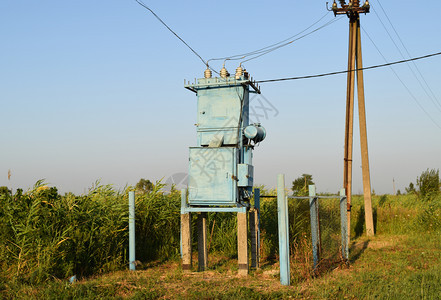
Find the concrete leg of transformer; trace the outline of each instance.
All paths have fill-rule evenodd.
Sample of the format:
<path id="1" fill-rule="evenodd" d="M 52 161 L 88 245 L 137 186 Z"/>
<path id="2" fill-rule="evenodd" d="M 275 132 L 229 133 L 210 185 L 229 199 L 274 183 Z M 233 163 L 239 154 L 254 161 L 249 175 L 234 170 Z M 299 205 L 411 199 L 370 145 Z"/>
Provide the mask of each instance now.
<path id="1" fill-rule="evenodd" d="M 259 257 L 258 236 L 258 213 L 257 209 L 253 209 L 249 211 L 249 224 L 250 228 L 251 250 L 251 263 L 250 267 L 254 269 L 255 269 L 259 268 Z"/>
<path id="2" fill-rule="evenodd" d="M 181 226 L 182 260 L 182 268 L 184 272 L 190 272 L 192 267 L 192 260 L 191 237 L 191 213 L 183 213 L 185 214 L 181 214 Z"/>
<path id="3" fill-rule="evenodd" d="M 239 272 L 238 272 L 240 276 L 248 276 L 248 238 L 247 234 L 248 230 L 247 217 L 247 213 L 242 213 L 238 212 L 237 215 L 237 227 L 238 233 L 237 231 L 238 243 L 238 266 Z"/>
<path id="4" fill-rule="evenodd" d="M 198 271 L 202 271 L 206 270 L 207 266 L 207 261 L 208 257 L 207 250 L 207 212 L 203 212 L 198 215 L 197 225 L 198 229 Z"/>

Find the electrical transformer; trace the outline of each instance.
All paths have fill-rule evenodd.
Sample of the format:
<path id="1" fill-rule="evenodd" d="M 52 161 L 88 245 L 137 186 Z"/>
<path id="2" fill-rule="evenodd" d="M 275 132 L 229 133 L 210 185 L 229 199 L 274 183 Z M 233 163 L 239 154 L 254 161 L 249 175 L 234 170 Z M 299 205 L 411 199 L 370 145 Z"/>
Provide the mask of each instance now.
<path id="1" fill-rule="evenodd" d="M 212 78 L 211 70 L 207 68 L 204 78 L 200 78 L 194 84 L 184 84 L 186 88 L 196 93 L 197 97 L 197 146 L 189 148 L 188 207 L 247 207 L 252 194 L 254 168 L 252 162 L 252 153 L 254 145 L 264 140 L 266 133 L 265 129 L 258 123 L 250 124 L 249 117 L 249 93 L 260 93 L 258 86 L 249 78 L 249 74 L 240 65 L 237 69 L 235 76 L 230 76 L 224 65 L 219 77 Z"/>

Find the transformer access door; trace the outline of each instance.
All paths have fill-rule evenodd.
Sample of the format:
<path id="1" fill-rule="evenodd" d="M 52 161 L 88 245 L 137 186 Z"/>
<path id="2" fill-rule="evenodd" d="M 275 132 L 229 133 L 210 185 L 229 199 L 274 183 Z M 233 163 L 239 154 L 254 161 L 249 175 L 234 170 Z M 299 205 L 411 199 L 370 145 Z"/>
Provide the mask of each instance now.
<path id="1" fill-rule="evenodd" d="M 190 147 L 189 181 L 188 186 L 189 192 L 188 201 L 190 205 L 199 205 L 208 206 L 206 205 L 227 206 L 236 205 L 237 199 L 237 165 L 238 155 L 237 148 L 231 147 L 220 147 L 216 148 L 202 147 Z"/>

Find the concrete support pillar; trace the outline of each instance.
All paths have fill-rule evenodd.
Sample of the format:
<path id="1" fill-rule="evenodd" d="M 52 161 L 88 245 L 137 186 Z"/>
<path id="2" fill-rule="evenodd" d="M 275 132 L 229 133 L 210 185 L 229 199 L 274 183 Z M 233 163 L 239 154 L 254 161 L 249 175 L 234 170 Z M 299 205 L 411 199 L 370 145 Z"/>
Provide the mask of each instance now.
<path id="1" fill-rule="evenodd" d="M 192 240 L 191 235 L 191 213 L 187 212 L 185 213 L 185 209 L 187 205 L 186 203 L 187 191 L 186 189 L 182 189 L 181 194 L 181 249 L 182 267 L 184 272 L 190 272 L 192 267 L 192 251 L 191 244 Z"/>
<path id="2" fill-rule="evenodd" d="M 198 215 L 197 225 L 198 231 L 198 271 L 202 271 L 206 270 L 207 266 L 208 253 L 207 252 L 207 212 L 203 212 Z"/>
<path id="3" fill-rule="evenodd" d="M 237 213 L 237 227 L 238 233 L 237 231 L 238 245 L 238 267 L 240 276 L 248 276 L 248 243 L 247 234 L 248 230 L 247 217 L 247 212 L 243 213 Z"/>
<path id="4" fill-rule="evenodd" d="M 346 198 L 346 193 L 345 189 L 341 189 L 340 192 L 340 202 L 341 224 L 341 238 L 342 236 L 341 249 L 342 257 L 347 260 L 349 259 L 349 240 L 347 230 L 347 224 L 348 222 L 346 208 L 347 208 L 346 203 L 347 205 Z"/>
<path id="5" fill-rule="evenodd" d="M 181 214 L 181 227 L 182 249 L 182 267 L 184 272 L 188 272 L 191 271 L 192 265 L 192 260 L 191 237 L 191 213 L 184 213 L 186 214 Z"/>

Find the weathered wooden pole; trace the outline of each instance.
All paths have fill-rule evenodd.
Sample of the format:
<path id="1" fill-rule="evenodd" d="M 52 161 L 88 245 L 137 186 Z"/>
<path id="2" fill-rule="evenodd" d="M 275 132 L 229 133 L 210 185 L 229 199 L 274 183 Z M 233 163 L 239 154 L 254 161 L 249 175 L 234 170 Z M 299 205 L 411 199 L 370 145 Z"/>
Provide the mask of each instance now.
<path id="1" fill-rule="evenodd" d="M 365 99 L 364 92 L 362 54 L 361 42 L 360 21 L 359 16 L 356 21 L 357 35 L 356 43 L 357 42 L 356 62 L 357 64 L 357 80 L 358 102 L 360 137 L 361 150 L 362 168 L 365 213 L 366 233 L 369 237 L 374 235 L 373 215 L 372 211 L 371 194 L 370 174 L 369 165 L 367 131 L 365 107 Z"/>
<path id="2" fill-rule="evenodd" d="M 355 76 L 357 76 L 358 104 L 359 111 L 360 135 L 364 195 L 365 213 L 366 232 L 369 237 L 374 234 L 371 198 L 371 193 L 369 169 L 365 107 L 362 62 L 361 40 L 360 27 L 360 13 L 369 13 L 370 9 L 369 1 L 365 1 L 361 7 L 359 0 L 351 0 L 347 5 L 345 0 L 339 0 L 341 7 L 339 8 L 335 0 L 331 8 L 335 15 L 346 14 L 349 18 L 349 41 L 348 64 L 346 110 L 345 133 L 344 167 L 344 187 L 346 191 L 347 201 L 347 227 L 348 241 L 350 237 L 352 182 L 353 122 Z"/>
<path id="3" fill-rule="evenodd" d="M 356 38 L 356 30 L 354 22 L 350 21 L 349 32 L 348 72 L 347 77 L 347 91 L 346 110 L 345 133 L 345 143 L 344 166 L 344 183 L 343 185 L 346 191 L 347 201 L 347 214 L 348 224 L 347 222 L 348 230 L 348 239 L 350 236 L 350 226 L 351 204 L 352 182 L 352 166 L 353 144 L 353 120 L 354 100 L 355 78 L 355 64 L 356 60 L 355 56 Z"/>

